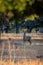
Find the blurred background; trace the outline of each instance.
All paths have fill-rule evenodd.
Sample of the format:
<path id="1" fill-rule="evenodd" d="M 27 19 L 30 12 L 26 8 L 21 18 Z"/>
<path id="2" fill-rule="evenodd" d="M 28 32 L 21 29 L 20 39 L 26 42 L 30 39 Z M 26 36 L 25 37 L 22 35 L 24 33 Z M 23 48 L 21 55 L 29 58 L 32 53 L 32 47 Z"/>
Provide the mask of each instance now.
<path id="1" fill-rule="evenodd" d="M 43 33 L 43 0 L 0 0 L 0 32 L 3 33 L 3 32 L 10 33 L 21 33 L 25 31 L 31 33 L 32 32 L 36 33 L 39 32 Z"/>
<path id="2" fill-rule="evenodd" d="M 15 65 L 13 64 L 18 65 L 43 65 L 43 35 L 37 36 L 36 37 L 37 34 L 35 36 L 33 40 L 31 40 L 33 39 L 29 36 L 26 37 L 25 33 L 38 33 L 43 33 L 43 0 L 0 0 L 0 65 L 9 65 L 7 64 L 11 65 Z M 24 39 L 20 39 L 18 38 L 20 37 L 15 37 L 18 35 L 12 34 L 13 35 L 10 34 L 6 35 L 8 34 L 1 35 L 1 33 L 23 33 L 25 34 L 21 34 L 21 37 L 20 38 L 22 37 Z M 35 35 L 33 34 L 30 36 Z M 18 63 L 15 62 L 19 61 L 18 62 Z M 18 36 L 20 36 L 19 34 Z M 40 58 L 41 56 L 41 60 Z M 20 60 L 20 64 L 19 62 Z M 36 38 L 36 41 L 35 39 Z"/>

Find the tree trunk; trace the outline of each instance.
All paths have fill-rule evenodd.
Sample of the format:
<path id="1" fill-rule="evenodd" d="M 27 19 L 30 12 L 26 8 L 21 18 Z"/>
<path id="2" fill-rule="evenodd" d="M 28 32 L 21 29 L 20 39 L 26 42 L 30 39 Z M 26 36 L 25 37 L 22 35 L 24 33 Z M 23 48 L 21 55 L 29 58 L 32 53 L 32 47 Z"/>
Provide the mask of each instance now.
<path id="1" fill-rule="evenodd" d="M 18 22 L 14 23 L 16 24 L 16 33 L 19 33 L 19 26 Z"/>

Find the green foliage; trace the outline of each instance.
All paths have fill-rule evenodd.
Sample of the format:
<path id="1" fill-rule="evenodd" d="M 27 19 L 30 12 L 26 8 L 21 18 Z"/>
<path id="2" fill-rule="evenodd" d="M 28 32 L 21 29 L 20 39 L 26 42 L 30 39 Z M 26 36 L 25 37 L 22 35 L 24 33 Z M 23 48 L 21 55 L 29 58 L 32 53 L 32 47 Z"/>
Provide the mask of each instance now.
<path id="1" fill-rule="evenodd" d="M 13 23 L 16 24 L 16 26 L 20 23 L 23 24 L 24 22 L 23 23 L 21 21 L 19 21 L 19 18 L 32 19 L 33 21 L 34 17 L 36 17 L 35 15 L 38 15 L 39 16 L 41 14 L 41 16 L 43 16 L 43 0 L 0 0 L 0 12 L 5 14 L 8 15 L 8 21 L 10 21 L 9 23 L 11 24 Z M 16 27 L 16 30 L 17 30 L 17 27 Z M 34 14 L 36 14 L 34 15 Z M 4 17 L 4 16 L 2 15 Z M 12 26 L 10 25 L 10 26 Z"/>
<path id="2" fill-rule="evenodd" d="M 23 11 L 24 10 L 27 3 L 26 2 L 28 1 L 31 6 L 34 2 L 34 0 L 4 0 L 0 0 L 0 11 L 4 12 L 5 11 L 8 9 L 9 10 L 15 9 L 19 12 Z"/>
<path id="3" fill-rule="evenodd" d="M 24 18 L 25 16 L 28 16 L 33 13 L 36 14 L 37 7 L 36 6 L 37 6 L 37 2 L 41 8 L 43 8 L 43 4 L 42 4 L 43 3 L 43 0 L 0 0 L 0 12 L 3 12 L 3 13 L 9 12 L 9 11 L 12 11 L 14 15 L 16 16 L 16 18 L 24 15 Z M 24 11 L 26 12 L 24 13 Z M 40 4 L 41 3 L 41 4 Z M 27 7 L 26 6 L 27 6 Z M 13 10 L 13 11 L 12 10 Z M 15 13 L 16 12 L 16 13 Z M 16 15 L 15 14 L 16 14 Z M 25 15 L 26 14 L 26 15 Z M 18 16 L 17 16 L 18 15 Z"/>

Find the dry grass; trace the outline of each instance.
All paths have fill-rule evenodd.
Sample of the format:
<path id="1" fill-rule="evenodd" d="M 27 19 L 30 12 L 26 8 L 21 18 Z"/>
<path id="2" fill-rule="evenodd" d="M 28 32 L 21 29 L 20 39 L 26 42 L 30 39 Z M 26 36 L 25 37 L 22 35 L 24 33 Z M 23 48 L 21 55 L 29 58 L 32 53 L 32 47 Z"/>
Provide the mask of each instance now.
<path id="1" fill-rule="evenodd" d="M 9 61 L 5 62 L 6 61 L 0 61 L 0 65 L 43 65 L 43 61 L 42 63 L 41 61 L 36 59 L 37 60 L 33 60 L 25 61 L 19 61 L 21 62 L 14 63 L 14 61 L 10 61 L 9 63 Z"/>
<path id="2" fill-rule="evenodd" d="M 32 60 L 26 61 L 28 60 L 23 61 L 19 61 L 15 63 L 14 61 L 0 61 L 0 65 L 43 65 L 43 62 L 39 61 L 41 60 L 35 59 L 37 60 Z M 7 39 L 12 37 L 7 37 L 5 35 L 5 38 L 3 37 L 5 40 L 7 38 Z M 9 45 L 10 42 L 8 40 L 8 45 L 10 48 L 10 43 Z M 2 47 L 2 51 L 4 48 L 4 44 Z M 10 50 L 11 49 L 9 49 L 9 50 Z"/>

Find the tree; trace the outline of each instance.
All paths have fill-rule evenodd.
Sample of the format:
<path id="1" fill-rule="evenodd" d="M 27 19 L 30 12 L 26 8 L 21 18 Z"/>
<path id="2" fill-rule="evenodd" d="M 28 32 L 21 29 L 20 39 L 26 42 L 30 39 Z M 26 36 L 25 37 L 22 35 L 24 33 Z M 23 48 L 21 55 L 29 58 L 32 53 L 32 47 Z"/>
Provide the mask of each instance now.
<path id="1" fill-rule="evenodd" d="M 4 13 L 4 14 L 8 15 L 8 18 L 10 21 L 9 23 L 11 23 L 11 20 L 15 20 L 15 22 L 13 21 L 15 25 L 16 24 L 16 26 L 19 24 L 19 20 L 20 18 L 25 18 L 27 16 L 27 17 L 33 14 L 36 14 L 40 16 L 43 16 L 43 0 L 0 0 L 0 13 Z M 13 16 L 12 16 L 9 18 L 9 15 L 8 14 L 9 12 L 12 12 L 13 13 Z M 20 21 L 21 23 L 23 22 Z M 18 27 L 18 28 L 20 28 Z M 16 29 L 17 29 L 17 28 Z"/>

